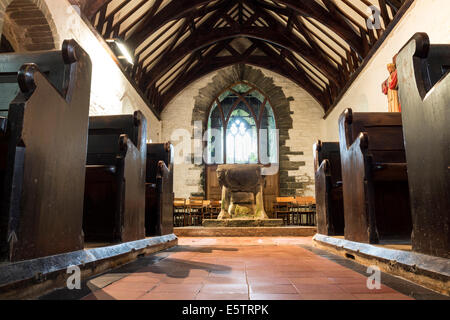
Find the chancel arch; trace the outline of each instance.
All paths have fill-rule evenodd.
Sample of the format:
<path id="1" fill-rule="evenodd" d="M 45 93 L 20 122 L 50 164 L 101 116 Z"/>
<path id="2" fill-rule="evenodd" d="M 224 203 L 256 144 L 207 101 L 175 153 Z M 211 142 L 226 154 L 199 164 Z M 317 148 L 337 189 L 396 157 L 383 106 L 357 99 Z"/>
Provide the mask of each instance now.
<path id="1" fill-rule="evenodd" d="M 200 122 L 205 134 L 208 122 L 215 101 L 226 97 L 228 92 L 234 87 L 243 84 L 261 95 L 257 100 L 263 103 L 265 98 L 273 111 L 273 126 L 277 130 L 278 142 L 276 146 L 276 155 L 277 161 L 261 161 L 257 157 L 253 159 L 254 163 L 260 162 L 266 164 L 278 162 L 278 174 L 267 177 L 266 182 L 265 197 L 266 207 L 270 208 L 277 195 L 295 195 L 298 190 L 294 189 L 296 185 L 295 177 L 292 173 L 298 170 L 304 163 L 300 161 L 287 161 L 297 153 L 289 148 L 290 131 L 293 127 L 293 110 L 291 104 L 294 98 L 286 96 L 283 89 L 275 83 L 274 79 L 258 68 L 242 64 L 238 64 L 220 70 L 212 77 L 210 82 L 199 90 L 195 100 L 192 112 L 192 126 Z M 215 173 L 217 163 L 206 163 L 201 166 L 197 166 L 202 172 L 203 193 L 206 197 L 220 199 L 220 191 Z M 237 106 L 232 106 L 234 111 L 242 100 L 232 98 Z M 222 117 L 229 119 L 232 112 L 230 107 L 227 114 Z M 247 110 L 253 116 L 247 105 L 243 103 L 245 107 L 239 110 Z M 227 126 L 232 126 L 233 122 L 228 120 Z M 292 188 L 286 188 L 285 185 L 292 185 Z M 283 184 L 280 189 L 280 180 Z M 241 96 L 245 102 L 245 96 Z M 208 143 L 205 141 L 205 148 Z M 246 88 L 242 86 L 244 92 Z"/>
<path id="2" fill-rule="evenodd" d="M 2 51 L 26 52 L 57 49 L 59 46 L 56 28 L 53 20 L 45 2 L 37 0 L 0 0 L 0 32 L 2 35 Z"/>

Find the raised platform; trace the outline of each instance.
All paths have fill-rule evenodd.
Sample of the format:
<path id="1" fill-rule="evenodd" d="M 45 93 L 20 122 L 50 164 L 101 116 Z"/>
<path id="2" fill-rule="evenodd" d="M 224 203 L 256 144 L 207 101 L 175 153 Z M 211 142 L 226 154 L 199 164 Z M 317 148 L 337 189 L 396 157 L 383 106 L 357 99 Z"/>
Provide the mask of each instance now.
<path id="1" fill-rule="evenodd" d="M 81 276 L 83 279 L 119 266 L 132 261 L 139 257 L 157 252 L 177 245 L 179 239 L 173 234 L 163 236 L 147 238 L 146 239 L 113 245 L 88 249 L 62 254 L 29 260 L 12 263 L 4 263 L 0 264 L 0 299 L 22 299 L 33 298 L 55 289 L 65 287 L 67 279 L 72 275 L 67 273 L 68 266 L 78 266 L 81 271 Z"/>
<path id="2" fill-rule="evenodd" d="M 295 226 L 283 226 L 281 227 L 182 227 L 174 228 L 174 233 L 179 237 L 285 237 L 298 237 L 313 236 L 317 231 L 317 227 Z"/>
<path id="3" fill-rule="evenodd" d="M 402 250 L 393 249 L 377 245 L 355 242 L 336 237 L 316 234 L 313 239 L 314 245 L 320 248 L 345 257 L 367 266 L 372 265 L 378 266 L 382 271 L 396 275 L 412 281 L 418 284 L 443 294 L 450 296 L 450 260 L 443 258 L 431 256 L 409 251 L 405 248 Z"/>
<path id="4" fill-rule="evenodd" d="M 221 220 L 217 219 L 204 219 L 202 222 L 203 227 L 279 227 L 283 226 L 283 219 L 266 219 L 262 220 L 248 219 L 225 219 Z"/>

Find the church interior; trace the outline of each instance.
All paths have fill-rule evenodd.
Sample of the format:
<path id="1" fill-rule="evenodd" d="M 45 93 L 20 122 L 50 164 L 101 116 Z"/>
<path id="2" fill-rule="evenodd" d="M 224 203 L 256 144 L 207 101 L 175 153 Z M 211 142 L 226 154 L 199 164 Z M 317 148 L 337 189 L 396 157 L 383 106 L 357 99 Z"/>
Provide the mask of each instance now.
<path id="1" fill-rule="evenodd" d="M 268 300 L 450 300 L 450 1 L 443 0 L 0 0 L 0 300 Z"/>

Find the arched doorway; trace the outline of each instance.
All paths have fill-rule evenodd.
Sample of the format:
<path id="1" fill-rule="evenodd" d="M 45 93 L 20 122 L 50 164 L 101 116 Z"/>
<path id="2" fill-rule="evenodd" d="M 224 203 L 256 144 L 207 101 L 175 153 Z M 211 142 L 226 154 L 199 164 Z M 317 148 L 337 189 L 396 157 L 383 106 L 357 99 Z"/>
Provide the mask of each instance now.
<path id="1" fill-rule="evenodd" d="M 56 28 L 50 16 L 49 10 L 43 1 L 33 0 L 1 0 L 0 8 L 5 8 L 0 10 L 0 31 L 2 36 L 0 46 L 2 52 L 26 52 L 56 49 L 58 44 L 56 42 Z"/>
<path id="2" fill-rule="evenodd" d="M 207 148 L 205 185 L 207 198 L 213 200 L 220 200 L 221 193 L 216 174 L 217 164 L 261 164 L 265 166 L 279 166 L 279 143 L 276 117 L 269 98 L 256 86 L 244 81 L 240 81 L 224 89 L 213 101 L 207 114 Z M 270 213 L 272 203 L 279 192 L 279 175 L 277 169 L 274 175 L 266 175 L 266 183 L 264 194 L 266 211 Z"/>

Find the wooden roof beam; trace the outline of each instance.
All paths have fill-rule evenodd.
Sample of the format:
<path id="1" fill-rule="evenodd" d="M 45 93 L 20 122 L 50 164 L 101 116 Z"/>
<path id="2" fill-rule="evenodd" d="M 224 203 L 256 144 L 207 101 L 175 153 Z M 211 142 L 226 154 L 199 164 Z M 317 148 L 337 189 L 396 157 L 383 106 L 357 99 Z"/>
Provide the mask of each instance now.
<path id="1" fill-rule="evenodd" d="M 189 84 L 210 73 L 229 66 L 242 63 L 251 65 L 269 70 L 279 74 L 291 80 L 295 83 L 304 88 L 306 82 L 300 79 L 293 70 L 294 68 L 287 65 L 283 65 L 279 63 L 279 58 L 275 59 L 270 57 L 258 56 L 252 56 L 245 58 L 237 56 L 230 56 L 226 57 L 214 57 L 214 59 L 207 60 L 202 64 L 197 66 L 175 82 L 171 87 L 162 97 L 160 106 L 161 110 L 179 93 Z M 306 89 L 314 99 L 323 107 L 326 112 L 330 104 L 324 99 L 323 93 L 319 90 L 310 90 Z"/>
<path id="2" fill-rule="evenodd" d="M 256 27 L 246 28 L 242 27 L 239 29 L 227 27 L 210 30 L 206 33 L 205 30 L 197 29 L 197 32 L 191 35 L 187 38 L 172 51 L 165 56 L 158 65 L 147 71 L 147 75 L 142 80 L 141 86 L 147 87 L 157 81 L 163 74 L 167 72 L 179 61 L 188 54 L 218 41 L 230 38 L 245 37 L 271 42 L 289 50 L 295 51 L 311 63 L 317 66 L 323 73 L 326 77 L 338 84 L 340 81 L 338 74 L 338 69 L 320 56 L 317 55 L 315 51 L 301 41 L 295 41 L 286 35 L 275 30 L 261 27 Z"/>

